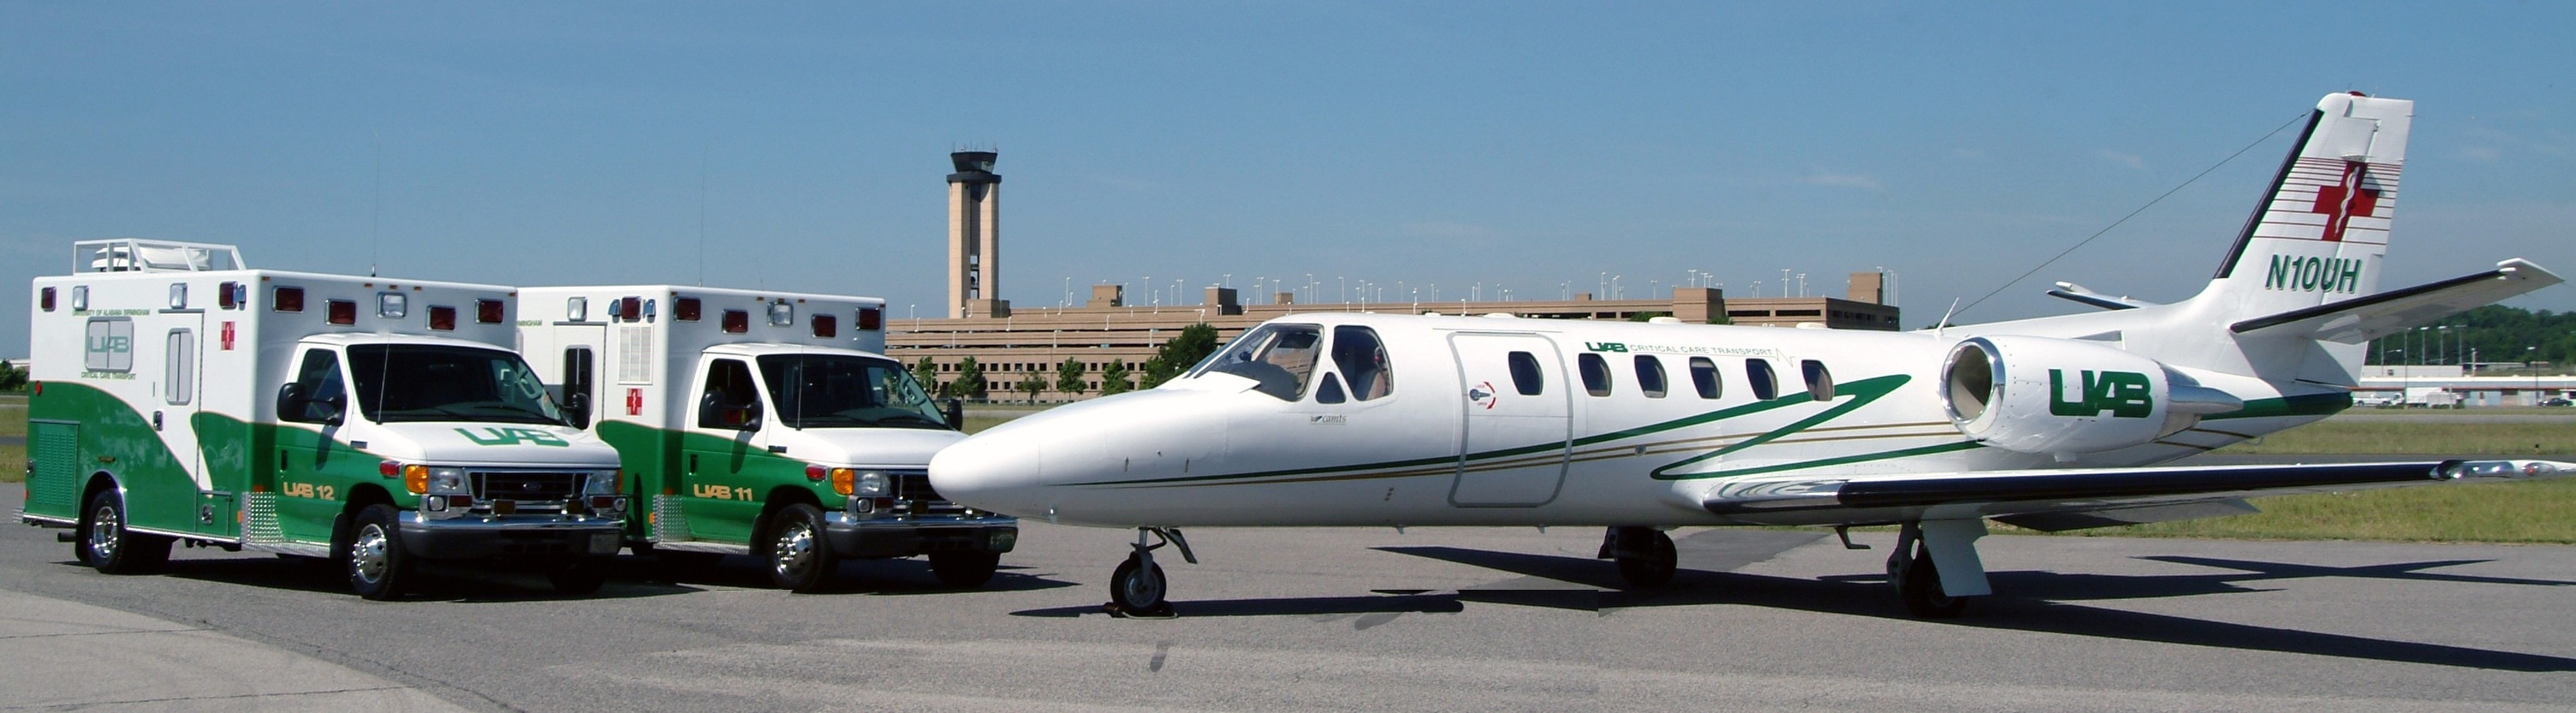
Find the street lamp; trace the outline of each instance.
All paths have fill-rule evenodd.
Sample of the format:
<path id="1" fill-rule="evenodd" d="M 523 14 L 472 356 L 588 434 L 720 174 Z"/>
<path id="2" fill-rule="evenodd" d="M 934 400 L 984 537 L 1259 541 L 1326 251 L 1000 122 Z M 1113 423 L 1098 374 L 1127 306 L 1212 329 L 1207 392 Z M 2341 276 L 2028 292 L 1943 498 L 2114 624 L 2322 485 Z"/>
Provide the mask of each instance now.
<path id="1" fill-rule="evenodd" d="M 2540 395 L 2539 376 L 2536 364 L 2536 345 L 2526 347 L 2526 368 L 2530 373 L 2533 384 L 2530 397 L 2531 404 L 2535 406 L 2542 405 L 2543 400 Z"/>

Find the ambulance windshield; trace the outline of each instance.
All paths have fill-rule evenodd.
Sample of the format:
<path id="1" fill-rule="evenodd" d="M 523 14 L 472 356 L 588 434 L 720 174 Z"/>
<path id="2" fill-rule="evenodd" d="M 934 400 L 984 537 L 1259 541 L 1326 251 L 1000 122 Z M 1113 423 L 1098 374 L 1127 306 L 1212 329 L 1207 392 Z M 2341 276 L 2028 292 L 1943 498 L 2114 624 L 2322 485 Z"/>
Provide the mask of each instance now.
<path id="1" fill-rule="evenodd" d="M 535 373 L 514 353 L 493 349 L 438 345 L 357 345 L 347 348 L 355 399 L 365 419 L 378 423 L 448 421 L 493 422 L 561 425 L 563 418 Z"/>
<path id="2" fill-rule="evenodd" d="M 782 354 L 757 357 L 762 376 L 776 407 L 778 422 L 792 428 L 863 428 L 878 427 L 944 429 L 949 428 L 938 406 L 904 367 L 889 359 L 839 354 Z"/>

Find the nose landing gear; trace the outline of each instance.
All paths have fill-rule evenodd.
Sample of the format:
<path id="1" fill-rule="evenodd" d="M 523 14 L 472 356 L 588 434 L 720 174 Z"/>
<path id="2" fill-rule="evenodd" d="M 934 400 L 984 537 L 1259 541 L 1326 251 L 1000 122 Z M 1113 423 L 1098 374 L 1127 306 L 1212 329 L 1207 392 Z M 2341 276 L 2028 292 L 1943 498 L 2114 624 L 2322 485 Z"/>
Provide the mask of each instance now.
<path id="1" fill-rule="evenodd" d="M 1623 578 L 1634 589 L 1652 589 L 1668 584 L 1677 572 L 1677 553 L 1673 542 L 1666 533 L 1651 527 L 1625 526 L 1608 528 L 1598 558 L 1614 559 Z"/>
<path id="2" fill-rule="evenodd" d="M 1186 562 L 1197 564 L 1195 556 L 1182 533 L 1177 528 L 1139 527 L 1132 555 L 1114 570 L 1110 585 L 1112 599 L 1105 607 L 1112 615 L 1135 618 L 1169 618 L 1176 615 L 1166 597 L 1167 583 L 1162 570 L 1154 561 L 1152 551 L 1168 545 L 1176 546 Z M 1149 535 L 1161 541 L 1148 544 Z"/>

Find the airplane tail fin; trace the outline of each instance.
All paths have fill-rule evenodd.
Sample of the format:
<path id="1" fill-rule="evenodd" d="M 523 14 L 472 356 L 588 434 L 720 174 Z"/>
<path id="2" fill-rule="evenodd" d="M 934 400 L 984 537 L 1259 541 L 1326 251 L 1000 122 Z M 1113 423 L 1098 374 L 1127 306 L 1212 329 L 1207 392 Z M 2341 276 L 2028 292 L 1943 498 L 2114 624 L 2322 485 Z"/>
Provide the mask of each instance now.
<path id="1" fill-rule="evenodd" d="M 2337 93 L 2322 98 L 2298 142 L 2246 224 L 2212 282 L 2194 300 L 2207 310 L 2244 318 L 2288 312 L 2377 293 L 2397 199 L 2413 105 L 2411 100 L 2375 98 L 2355 93 Z"/>

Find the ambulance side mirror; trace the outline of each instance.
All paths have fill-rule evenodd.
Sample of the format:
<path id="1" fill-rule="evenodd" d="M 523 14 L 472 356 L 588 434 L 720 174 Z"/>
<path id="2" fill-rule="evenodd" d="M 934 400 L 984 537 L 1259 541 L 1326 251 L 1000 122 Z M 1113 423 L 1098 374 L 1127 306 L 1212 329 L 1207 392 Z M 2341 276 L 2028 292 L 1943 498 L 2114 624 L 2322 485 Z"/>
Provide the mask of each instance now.
<path id="1" fill-rule="evenodd" d="M 945 401 L 944 415 L 951 429 L 963 432 L 964 426 L 964 415 L 962 398 L 950 398 Z"/>
<path id="2" fill-rule="evenodd" d="M 574 428 L 587 428 L 590 422 L 589 401 L 587 394 L 579 393 L 572 393 L 566 397 L 564 407 L 564 415 Z"/>
<path id="3" fill-rule="evenodd" d="M 313 398 L 304 392 L 300 383 L 289 383 L 281 386 L 277 399 L 276 408 L 279 420 L 339 425 L 343 422 L 342 413 L 342 399 L 334 398 L 325 400 Z M 317 415 L 312 407 L 318 403 L 329 408 Z"/>

